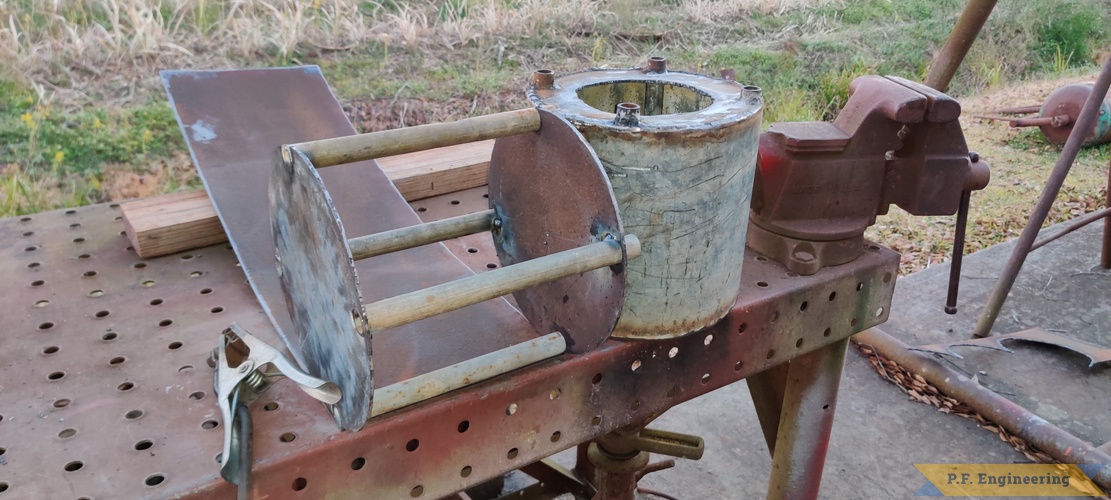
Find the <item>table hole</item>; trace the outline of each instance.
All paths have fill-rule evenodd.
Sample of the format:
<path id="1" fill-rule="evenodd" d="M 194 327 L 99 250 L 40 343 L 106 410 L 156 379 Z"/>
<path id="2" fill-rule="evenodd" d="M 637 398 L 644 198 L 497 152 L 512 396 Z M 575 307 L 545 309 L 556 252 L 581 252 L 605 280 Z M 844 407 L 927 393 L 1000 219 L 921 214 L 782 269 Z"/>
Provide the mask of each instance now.
<path id="1" fill-rule="evenodd" d="M 886 283 L 890 282 L 890 281 L 892 277 L 892 273 L 889 272 L 885 273 L 885 274 L 883 278 L 883 282 Z"/>
<path id="2" fill-rule="evenodd" d="M 498 267 L 498 265 L 493 263 L 487 263 L 486 266 L 486 268 L 490 269 L 494 269 Z"/>
<path id="3" fill-rule="evenodd" d="M 860 292 L 861 291 L 862 291 L 864 286 L 862 282 L 858 282 L 857 286 L 856 287 L 856 291 Z"/>
<path id="4" fill-rule="evenodd" d="M 222 461 L 222 453 L 218 453 L 215 457 L 215 461 L 218 463 L 221 463 Z"/>
<path id="5" fill-rule="evenodd" d="M 68 399 L 62 398 L 64 399 L 59 399 L 55 401 L 54 400 L 53 406 L 56 408 L 64 408 L 70 405 L 71 401 L 72 400 Z"/>
<path id="6" fill-rule="evenodd" d="M 130 411 L 125 414 L 125 418 L 129 420 L 134 420 L 140 418 L 144 415 L 144 411 L 140 409 L 135 409 Z"/>
<path id="7" fill-rule="evenodd" d="M 425 207 L 418 207 L 416 210 L 416 211 L 421 213 L 426 212 L 427 212 L 428 209 Z"/>
<path id="8" fill-rule="evenodd" d="M 803 340 L 802 338 L 798 338 L 795 344 L 796 349 L 797 348 L 801 348 L 801 347 L 803 344 Z"/>
<path id="9" fill-rule="evenodd" d="M 834 291 L 829 294 L 828 299 L 830 301 L 834 301 L 837 295 L 835 291 Z"/>
<path id="10" fill-rule="evenodd" d="M 130 382 L 125 382 L 123 383 L 122 383 L 117 387 L 118 391 L 125 392 L 130 390 L 134 388 L 134 383 Z"/>
<path id="11" fill-rule="evenodd" d="M 109 363 L 112 365 L 116 365 L 121 364 L 125 362 L 126 358 L 122 356 L 118 356 L 110 359 Z"/>
<path id="12" fill-rule="evenodd" d="M 854 327 L 858 324 L 858 319 L 856 318 L 852 318 L 850 325 Z"/>
<path id="13" fill-rule="evenodd" d="M 74 472 L 80 470 L 85 464 L 81 461 L 71 461 L 64 466 L 64 470 L 68 472 Z"/>
<path id="14" fill-rule="evenodd" d="M 213 429 L 219 426 L 219 422 L 215 420 L 206 420 L 201 425 L 203 429 Z"/>
<path id="15" fill-rule="evenodd" d="M 769 259 L 767 257 L 760 255 L 759 255 L 755 257 L 755 261 L 756 260 L 760 262 L 767 262 Z"/>
<path id="16" fill-rule="evenodd" d="M 48 346 L 43 349 L 42 352 L 44 355 L 48 355 L 53 354 L 58 352 L 60 348 L 57 346 Z"/>
<path id="17" fill-rule="evenodd" d="M 880 317 L 882 316 L 884 312 L 884 308 L 883 307 L 879 307 L 876 312 L 875 315 L 876 317 Z"/>
<path id="18" fill-rule="evenodd" d="M 766 354 L 766 359 L 772 359 L 775 355 L 775 351 L 773 350 L 768 350 L 768 351 Z"/>
<path id="19" fill-rule="evenodd" d="M 364 467 L 366 460 L 362 457 L 358 457 L 352 461 L 351 466 L 351 470 L 359 470 Z"/>
<path id="20" fill-rule="evenodd" d="M 601 382 L 603 377 L 601 373 L 597 373 L 593 376 L 592 380 L 592 384 L 596 385 L 600 383 Z"/>
<path id="21" fill-rule="evenodd" d="M 58 380 L 62 379 L 65 375 L 65 372 L 60 371 L 56 371 L 49 374 L 47 378 L 50 380 Z"/>
<path id="22" fill-rule="evenodd" d="M 702 384 L 707 384 L 712 376 L 708 372 L 701 377 L 701 380 Z"/>
<path id="23" fill-rule="evenodd" d="M 104 295 L 103 289 L 102 291 L 98 289 L 96 290 L 89 291 L 87 295 L 91 297 L 99 297 Z"/>
<path id="24" fill-rule="evenodd" d="M 32 262 L 26 265 L 28 266 L 25 267 L 32 268 L 36 268 L 41 266 L 41 263 L 37 262 Z M 95 275 L 95 272 L 92 274 Z"/>
<path id="25" fill-rule="evenodd" d="M 675 358 L 677 355 L 679 351 L 678 347 L 672 347 L 668 352 L 668 357 L 671 358 Z"/>
<path id="26" fill-rule="evenodd" d="M 637 371 L 643 363 L 639 360 L 634 360 L 631 364 L 631 370 L 633 371 Z"/>
<path id="27" fill-rule="evenodd" d="M 550 401 L 551 400 L 556 400 L 560 398 L 561 394 L 561 390 L 558 388 L 552 390 L 549 394 Z"/>
<path id="28" fill-rule="evenodd" d="M 153 445 L 152 441 L 148 440 L 141 440 L 134 445 L 134 449 L 139 451 L 146 450 L 152 447 Z"/>
<path id="29" fill-rule="evenodd" d="M 143 287 L 151 287 L 155 285 L 157 283 L 153 280 L 144 280 L 139 284 Z"/>
<path id="30" fill-rule="evenodd" d="M 118 334 L 114 332 L 109 332 L 102 335 L 102 340 L 107 341 L 112 341 L 117 339 L 118 338 Z"/>
<path id="31" fill-rule="evenodd" d="M 738 372 L 742 370 L 743 366 L 743 361 L 737 361 L 735 364 L 734 368 L 735 372 Z"/>
<path id="32" fill-rule="evenodd" d="M 267 403 L 263 406 L 264 411 L 274 411 L 276 410 L 280 407 L 279 403 L 275 402 L 276 401 L 272 401 Z"/>
<path id="33" fill-rule="evenodd" d="M 419 497 L 423 495 L 424 490 L 422 485 L 417 485 L 412 488 L 410 492 L 410 496 L 414 498 Z"/>
<path id="34" fill-rule="evenodd" d="M 174 341 L 176 342 L 172 342 L 167 346 L 171 350 L 175 350 L 179 349 L 183 346 L 183 342 Z"/>
<path id="35" fill-rule="evenodd" d="M 515 459 L 518 455 L 520 451 L 516 448 L 511 448 L 507 453 L 507 458 L 511 460 Z"/>
<path id="36" fill-rule="evenodd" d="M 33 231 L 29 231 L 22 233 L 23 238 L 24 237 L 28 237 L 34 235 L 34 232 Z"/>
<path id="37" fill-rule="evenodd" d="M 180 258 L 183 260 L 188 260 L 193 258 L 194 256 L 191 254 L 185 254 L 180 256 Z"/>
<path id="38" fill-rule="evenodd" d="M 828 410 L 830 406 L 829 404 L 825 404 L 827 405 L 823 405 L 823 410 Z"/>
<path id="39" fill-rule="evenodd" d="M 470 424 L 468 420 L 464 420 L 459 423 L 457 427 L 457 431 L 460 433 L 466 433 L 469 428 Z"/>
<path id="40" fill-rule="evenodd" d="M 602 420 L 602 416 L 594 416 L 591 421 L 592 426 L 597 426 L 601 424 Z"/>
<path id="41" fill-rule="evenodd" d="M 71 210 L 66 210 L 64 213 L 67 215 L 72 215 L 76 214 L 76 210 L 70 209 Z"/>
<path id="42" fill-rule="evenodd" d="M 304 490 L 307 486 L 307 480 L 302 477 L 298 477 L 293 481 L 292 486 L 293 491 L 300 491 Z"/>
<path id="43" fill-rule="evenodd" d="M 212 293 L 213 290 L 210 288 L 202 288 L 204 289 L 200 290 L 200 294 L 208 294 Z"/>
<path id="44" fill-rule="evenodd" d="M 800 305 L 800 311 L 806 311 L 808 307 L 808 303 L 807 301 L 803 301 Z"/>
<path id="45" fill-rule="evenodd" d="M 511 403 L 506 409 L 505 411 L 506 415 L 514 415 L 518 410 L 518 405 L 515 403 Z"/>
<path id="46" fill-rule="evenodd" d="M 67 428 L 59 432 L 58 437 L 63 439 L 67 439 L 72 437 L 76 435 L 77 430 L 73 428 Z"/>
<path id="47" fill-rule="evenodd" d="M 29 247 L 25 247 L 24 250 L 26 252 L 30 252 L 34 251 L 38 249 L 38 246 L 27 246 Z"/>
<path id="48" fill-rule="evenodd" d="M 139 262 L 132 265 L 133 268 L 138 269 L 146 268 L 147 264 L 143 262 Z"/>
<path id="49" fill-rule="evenodd" d="M 46 306 L 49 305 L 50 301 L 48 300 L 39 300 L 35 302 L 34 302 L 33 306 L 37 308 L 41 308 Z"/>
<path id="50" fill-rule="evenodd" d="M 469 253 L 474 254 L 479 252 L 480 251 L 476 248 L 468 248 L 467 251 Z"/>
<path id="51" fill-rule="evenodd" d="M 676 386 L 671 386 L 665 393 L 666 397 L 670 398 L 675 396 L 676 395 L 678 391 L 678 387 Z"/>
<path id="52" fill-rule="evenodd" d="M 38 287 L 43 285 L 46 283 L 45 280 L 35 280 L 30 283 L 30 286 L 34 287 Z"/>
<path id="53" fill-rule="evenodd" d="M 558 442 L 561 438 L 561 433 L 560 431 L 556 431 L 551 434 L 550 438 L 550 442 L 554 443 Z"/>
<path id="54" fill-rule="evenodd" d="M 223 307 L 218 306 L 211 309 L 210 308 L 210 313 L 214 314 L 218 314 L 223 312 L 224 311 Z"/>
<path id="55" fill-rule="evenodd" d="M 708 334 L 704 339 L 703 343 L 706 346 L 710 345 L 713 340 L 713 336 L 712 334 Z"/>
<path id="56" fill-rule="evenodd" d="M 96 312 L 94 316 L 97 318 L 104 318 L 110 315 L 110 311 L 106 310 L 103 310 Z"/>
<path id="57" fill-rule="evenodd" d="M 197 391 L 190 394 L 188 398 L 195 400 L 202 400 L 206 395 L 206 393 L 202 391 Z"/>
<path id="58" fill-rule="evenodd" d="M 279 438 L 281 442 L 285 443 L 289 443 L 294 441 L 297 437 L 295 433 L 287 432 L 282 434 Z"/>
<path id="59" fill-rule="evenodd" d="M 155 306 L 160 305 L 164 302 L 163 299 L 157 298 L 156 299 L 152 299 L 149 303 L 149 305 Z"/>
<path id="60" fill-rule="evenodd" d="M 464 478 L 469 477 L 474 469 L 470 466 L 468 465 L 463 467 L 460 471 L 460 476 Z"/>
<path id="61" fill-rule="evenodd" d="M 203 272 L 199 271 L 194 271 L 190 273 L 190 277 L 193 278 L 197 278 L 202 276 L 203 274 Z"/>
<path id="62" fill-rule="evenodd" d="M 773 311 L 770 317 L 770 322 L 774 322 L 778 320 L 779 316 L 779 312 L 777 311 Z"/>
<path id="63" fill-rule="evenodd" d="M 172 325 L 173 321 L 170 319 L 162 319 L 158 324 L 158 326 L 162 327 L 166 327 Z"/>
<path id="64" fill-rule="evenodd" d="M 823 337 L 829 337 L 831 334 L 831 328 L 829 328 L 827 327 L 823 332 Z"/>
<path id="65" fill-rule="evenodd" d="M 192 371 L 194 367 L 191 365 L 183 365 L 177 370 L 182 373 L 187 372 L 188 372 Z"/>
<path id="66" fill-rule="evenodd" d="M 459 205 L 460 203 L 460 201 L 458 200 L 451 200 L 450 203 L 452 205 Z"/>
<path id="67" fill-rule="evenodd" d="M 738 333 L 744 333 L 747 329 L 748 324 L 743 322 L 739 325 L 738 329 Z"/>
<path id="68" fill-rule="evenodd" d="M 165 479 L 164 475 L 158 474 L 153 475 L 149 476 L 145 479 L 144 483 L 148 486 L 157 486 L 163 483 Z"/>
<path id="69" fill-rule="evenodd" d="M 407 442 L 405 447 L 407 451 L 412 452 L 419 448 L 420 443 L 418 439 L 414 438 Z"/>
<path id="70" fill-rule="evenodd" d="M 77 237 L 79 238 L 74 238 L 73 241 L 75 243 L 82 243 L 86 241 L 86 239 L 82 237 Z"/>
<path id="71" fill-rule="evenodd" d="M 47 321 L 49 322 L 44 322 L 38 325 L 38 329 L 41 330 L 46 330 L 54 327 L 55 323 L 51 322 Z"/>
<path id="72" fill-rule="evenodd" d="M 769 286 L 770 285 L 766 282 L 762 281 L 759 281 L 755 283 L 758 287 L 765 288 Z"/>
<path id="73" fill-rule="evenodd" d="M 638 400 L 634 400 L 630 405 L 630 410 L 634 412 L 639 410 L 642 403 Z"/>

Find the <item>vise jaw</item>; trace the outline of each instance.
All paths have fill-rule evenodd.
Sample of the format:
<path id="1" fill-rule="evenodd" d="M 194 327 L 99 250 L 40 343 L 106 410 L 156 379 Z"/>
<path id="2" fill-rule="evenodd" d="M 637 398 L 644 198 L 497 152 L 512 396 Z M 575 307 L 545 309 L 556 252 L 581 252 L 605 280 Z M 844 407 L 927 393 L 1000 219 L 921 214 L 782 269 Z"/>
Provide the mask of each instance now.
<path id="1" fill-rule="evenodd" d="M 931 88 L 897 77 L 863 76 L 851 82 L 849 100 L 834 122 L 786 122 L 773 124 L 761 135 L 748 234 L 748 246 L 782 263 L 791 271 L 803 275 L 815 274 L 820 268 L 848 263 L 860 255 L 864 247 L 863 232 L 894 204 L 914 215 L 951 215 L 957 211 L 963 191 L 983 189 L 989 180 L 988 164 L 969 152 L 958 119 L 962 108 L 956 100 Z"/>

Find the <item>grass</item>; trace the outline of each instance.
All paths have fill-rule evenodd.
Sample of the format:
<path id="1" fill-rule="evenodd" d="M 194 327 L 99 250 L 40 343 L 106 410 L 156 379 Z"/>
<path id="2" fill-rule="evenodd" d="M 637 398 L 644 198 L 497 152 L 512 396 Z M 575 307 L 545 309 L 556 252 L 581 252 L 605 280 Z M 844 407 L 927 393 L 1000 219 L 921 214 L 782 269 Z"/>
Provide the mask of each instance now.
<path id="1" fill-rule="evenodd" d="M 589 67 L 621 67 L 639 64 L 649 55 L 666 55 L 672 68 L 712 74 L 733 68 L 739 80 L 765 88 L 766 121 L 828 120 L 835 116 L 848 98 L 848 83 L 862 74 L 892 74 L 920 80 L 964 5 L 962 0 L 280 0 L 213 1 L 209 0 L 0 0 L 0 217 L 198 186 L 157 77 L 158 69 L 319 64 L 359 129 L 377 130 L 490 113 L 526 105 L 522 90 L 531 71 L 542 67 L 565 73 Z M 1061 76 L 1091 75 L 1094 61 L 1107 57 L 1111 26 L 1105 0 L 1068 0 L 1053 3 L 1001 2 L 955 78 L 949 93 L 959 97 L 991 95 Z M 1056 153 L 1036 132 L 1009 130 L 973 121 L 968 140 L 996 169 L 992 187 L 976 197 L 971 249 L 1012 237 L 1032 199 Z M 896 213 L 882 218 L 870 235 L 906 251 L 910 270 L 944 259 L 950 218 L 913 218 Z M 1054 221 L 1074 212 L 1064 203 L 1087 205 L 1096 198 L 1108 152 L 1106 147 L 1085 152 L 1077 170 L 1097 172 L 1069 189 Z M 1029 93 L 1016 92 L 1009 104 L 1028 104 Z"/>

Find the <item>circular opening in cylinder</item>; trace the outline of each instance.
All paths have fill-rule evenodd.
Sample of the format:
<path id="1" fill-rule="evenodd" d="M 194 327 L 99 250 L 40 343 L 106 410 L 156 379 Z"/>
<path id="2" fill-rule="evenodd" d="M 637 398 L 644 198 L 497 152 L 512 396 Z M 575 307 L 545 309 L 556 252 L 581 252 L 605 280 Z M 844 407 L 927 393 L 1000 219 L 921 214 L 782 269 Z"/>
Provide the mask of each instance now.
<path id="1" fill-rule="evenodd" d="M 578 89 L 577 94 L 582 101 L 594 108 L 609 113 L 616 113 L 618 105 L 625 103 L 639 104 L 641 116 L 650 116 L 696 112 L 708 107 L 714 102 L 710 95 L 695 88 L 663 81 L 638 80 L 608 82 L 589 85 Z"/>

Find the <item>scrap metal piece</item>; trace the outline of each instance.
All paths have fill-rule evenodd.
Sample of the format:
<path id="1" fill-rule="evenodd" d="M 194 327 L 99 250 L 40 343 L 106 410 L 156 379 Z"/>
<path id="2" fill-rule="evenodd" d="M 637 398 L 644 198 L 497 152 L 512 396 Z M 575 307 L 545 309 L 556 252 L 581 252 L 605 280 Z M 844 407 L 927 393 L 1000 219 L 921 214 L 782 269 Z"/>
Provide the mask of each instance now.
<path id="1" fill-rule="evenodd" d="M 1089 358 L 1090 362 L 1088 367 L 1092 368 L 1099 364 L 1111 362 L 1111 349 L 1081 341 L 1058 333 L 1039 328 L 1034 328 L 1028 330 L 982 338 L 963 340 L 945 344 L 933 344 L 911 347 L 907 349 L 942 355 L 952 356 L 960 359 L 964 358 L 951 350 L 955 347 L 981 347 L 1003 351 L 1010 353 L 1014 351 L 1004 346 L 1004 341 L 1010 340 L 1023 341 L 1051 345 L 1067 349 L 1085 356 Z"/>
<path id="2" fill-rule="evenodd" d="M 503 267 L 608 239 L 621 238 L 624 230 L 610 183 L 596 154 L 579 132 L 566 120 L 546 110 L 540 110 L 541 124 L 540 131 L 497 139 L 491 156 L 489 182 L 489 200 L 501 226 L 494 231 L 494 241 L 499 259 Z M 513 294 L 523 314 L 539 332 L 563 332 L 569 352 L 582 353 L 594 349 L 608 338 L 618 320 L 625 301 L 626 265 L 622 263 L 607 269 L 600 269 L 534 286 Z"/>
<path id="3" fill-rule="evenodd" d="M 1078 119 L 1083 105 L 1095 87 L 1091 82 L 1067 85 L 1056 90 L 1050 94 L 1042 105 L 1022 106 L 1003 109 L 975 116 L 978 118 L 1008 122 L 1011 127 L 1038 127 L 1049 142 L 1060 145 L 1067 141 Z M 1083 147 L 1093 146 L 1111 141 L 1111 98 L 1105 97 L 1100 105 L 1100 115 L 1083 140 Z M 1031 115 L 1036 113 L 1038 116 L 1005 116 L 1008 115 Z"/>
<path id="4" fill-rule="evenodd" d="M 310 376 L 302 372 L 278 351 L 254 337 L 236 323 L 223 331 L 217 353 L 214 386 L 224 424 L 223 452 L 220 456 L 222 478 L 243 487 L 242 479 L 248 471 L 243 471 L 240 454 L 244 449 L 242 439 L 251 439 L 240 433 L 241 426 L 237 424 L 240 406 L 247 407 L 275 383 L 284 378 L 289 378 L 311 397 L 327 404 L 334 404 L 341 399 L 339 388 L 333 383 Z"/>

